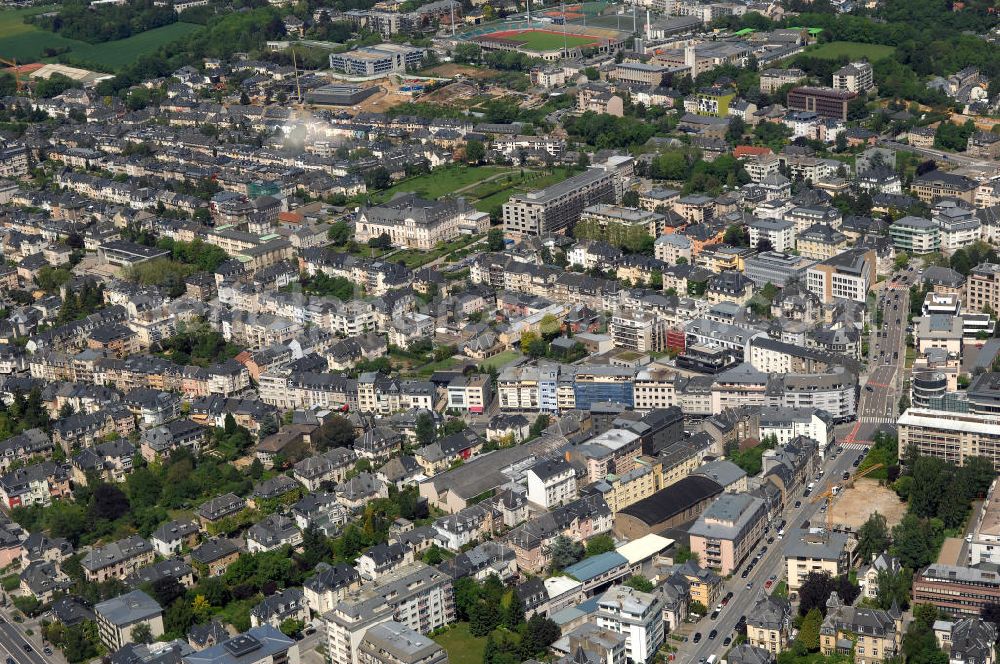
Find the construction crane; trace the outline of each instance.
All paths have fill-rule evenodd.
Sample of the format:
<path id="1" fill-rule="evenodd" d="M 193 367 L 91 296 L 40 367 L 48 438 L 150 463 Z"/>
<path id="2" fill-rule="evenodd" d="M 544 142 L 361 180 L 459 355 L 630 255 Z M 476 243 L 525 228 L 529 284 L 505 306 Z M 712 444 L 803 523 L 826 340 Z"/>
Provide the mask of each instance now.
<path id="1" fill-rule="evenodd" d="M 878 463 L 859 471 L 852 475 L 840 485 L 836 485 L 832 486 L 822 493 L 814 497 L 810 503 L 817 503 L 823 500 L 831 501 L 841 491 L 846 489 L 853 485 L 856 480 L 866 476 L 878 469 L 882 468 L 883 464 Z M 828 504 L 826 514 L 826 529 L 828 532 L 832 530 L 832 512 Z"/>
<path id="2" fill-rule="evenodd" d="M 4 64 L 13 69 L 13 74 L 15 78 L 16 90 L 17 92 L 21 92 L 25 84 L 22 80 L 20 67 L 15 61 L 0 57 L 0 63 Z"/>

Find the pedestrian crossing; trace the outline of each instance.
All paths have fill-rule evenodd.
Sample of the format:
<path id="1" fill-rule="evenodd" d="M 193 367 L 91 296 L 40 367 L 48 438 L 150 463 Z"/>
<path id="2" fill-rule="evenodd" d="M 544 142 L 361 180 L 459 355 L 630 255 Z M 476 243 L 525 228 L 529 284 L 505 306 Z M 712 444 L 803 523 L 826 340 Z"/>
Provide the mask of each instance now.
<path id="1" fill-rule="evenodd" d="M 868 450 L 870 446 L 870 443 L 843 443 L 841 446 L 846 450 Z"/>
<path id="2" fill-rule="evenodd" d="M 869 416 L 865 416 L 860 418 L 860 423 L 871 424 L 896 424 L 898 420 L 894 417 L 883 416 L 875 417 Z"/>

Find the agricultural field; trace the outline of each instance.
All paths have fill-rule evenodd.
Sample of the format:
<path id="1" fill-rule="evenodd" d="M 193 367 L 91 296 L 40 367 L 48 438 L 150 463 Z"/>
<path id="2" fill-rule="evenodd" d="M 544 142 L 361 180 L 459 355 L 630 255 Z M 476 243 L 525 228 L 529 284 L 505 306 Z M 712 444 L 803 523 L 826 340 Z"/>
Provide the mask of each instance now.
<path id="1" fill-rule="evenodd" d="M 871 62 L 875 62 L 891 56 L 896 48 L 889 46 L 854 42 L 834 41 L 806 50 L 806 54 L 810 56 L 825 59 L 835 60 L 843 57 L 847 57 L 853 60 L 864 58 Z"/>
<path id="2" fill-rule="evenodd" d="M 56 9 L 55 4 L 21 9 L 0 11 L 0 56 L 13 59 L 22 64 L 38 61 L 55 62 L 57 52 L 67 51 L 63 57 L 67 64 L 113 72 L 133 62 L 138 58 L 186 35 L 202 26 L 180 22 L 154 29 L 122 40 L 93 44 L 66 38 L 23 21 L 25 17 Z"/>
<path id="3" fill-rule="evenodd" d="M 0 11 L 0 55 L 8 59 L 13 59 L 22 64 L 40 59 L 48 49 L 73 48 L 90 45 L 74 40 L 68 39 L 24 22 L 24 18 L 59 8 L 55 5 L 46 5 L 27 8 Z"/>
<path id="4" fill-rule="evenodd" d="M 73 64 L 85 67 L 100 67 L 107 70 L 115 71 L 133 62 L 141 56 L 154 52 L 162 46 L 177 40 L 202 27 L 198 24 L 178 22 L 120 40 L 96 44 L 81 43 L 81 47 L 74 47 L 67 58 Z"/>

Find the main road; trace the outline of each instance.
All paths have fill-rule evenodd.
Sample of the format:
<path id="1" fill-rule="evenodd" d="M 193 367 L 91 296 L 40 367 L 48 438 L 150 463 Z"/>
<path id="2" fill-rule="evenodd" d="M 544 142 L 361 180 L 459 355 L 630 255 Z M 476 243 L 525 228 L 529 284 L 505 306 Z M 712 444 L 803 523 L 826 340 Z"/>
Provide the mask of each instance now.
<path id="1" fill-rule="evenodd" d="M 61 656 L 57 658 L 44 655 L 41 651 L 41 647 L 36 640 L 29 640 L 16 623 L 12 623 L 5 612 L 0 612 L 0 652 L 0 656 L 5 663 L 9 664 L 9 658 L 18 664 L 51 664 L 57 661 L 64 661 Z M 25 650 L 26 644 L 30 648 L 30 652 Z"/>
<path id="2" fill-rule="evenodd" d="M 904 384 L 907 328 L 910 323 L 909 287 L 917 280 L 916 267 L 910 266 L 893 275 L 878 295 L 877 306 L 882 310 L 882 325 L 873 326 L 869 344 L 869 374 L 860 394 L 857 420 L 841 442 L 851 447 L 870 445 L 876 431 L 882 426 L 896 423 L 899 401 Z"/>
<path id="3" fill-rule="evenodd" d="M 735 629 L 742 616 L 749 616 L 758 600 L 766 593 L 771 592 L 784 577 L 784 552 L 790 541 L 790 533 L 802 527 L 804 522 L 808 520 L 811 526 L 825 526 L 825 513 L 820 512 L 824 501 L 811 502 L 830 486 L 841 481 L 843 473 L 851 469 L 853 463 L 863 452 L 846 448 L 833 459 L 828 455 L 823 465 L 824 475 L 817 481 L 811 498 L 803 498 L 801 488 L 799 494 L 789 499 L 793 504 L 799 500 L 802 505 L 785 510 L 783 517 L 787 520 L 784 537 L 778 538 L 773 530 L 770 535 L 775 537 L 773 544 L 766 544 L 766 540 L 758 546 L 758 553 L 766 546 L 767 550 L 746 578 L 742 578 L 741 573 L 747 566 L 747 562 L 725 582 L 721 593 L 723 597 L 730 591 L 733 596 L 714 621 L 708 615 L 695 624 L 694 629 L 687 642 L 679 644 L 677 660 L 683 664 L 697 664 L 714 654 L 721 657 L 732 645 L 723 646 L 726 637 L 735 637 Z M 777 577 L 771 588 L 765 591 L 764 586 L 772 575 Z M 701 640 L 696 644 L 693 640 L 696 633 L 701 633 Z M 713 640 L 708 637 L 714 629 L 718 635 Z M 707 607 L 711 612 L 716 607 Z"/>

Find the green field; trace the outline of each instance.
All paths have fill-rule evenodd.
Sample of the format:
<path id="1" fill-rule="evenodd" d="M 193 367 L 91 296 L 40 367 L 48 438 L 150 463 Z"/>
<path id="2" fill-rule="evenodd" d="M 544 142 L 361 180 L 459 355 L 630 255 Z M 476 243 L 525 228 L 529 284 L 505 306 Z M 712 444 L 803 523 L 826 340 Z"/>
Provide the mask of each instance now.
<path id="1" fill-rule="evenodd" d="M 448 653 L 449 659 L 452 664 L 482 664 L 486 638 L 473 637 L 469 631 L 469 625 L 465 622 L 461 622 L 432 638 Z"/>
<path id="2" fill-rule="evenodd" d="M 407 179 L 396 184 L 377 195 L 371 197 L 374 202 L 381 202 L 391 199 L 397 192 L 412 192 L 430 200 L 434 200 L 453 193 L 457 190 L 474 184 L 492 176 L 511 169 L 500 166 L 481 166 L 477 167 L 458 165 L 454 165 L 436 169 L 431 173 Z"/>
<path id="3" fill-rule="evenodd" d="M 891 56 L 896 48 L 889 46 L 854 42 L 836 41 L 827 43 L 806 50 L 806 54 L 813 57 L 835 60 L 845 56 L 853 60 L 863 58 L 871 62 L 875 62 Z"/>
<path id="4" fill-rule="evenodd" d="M 494 356 L 487 359 L 482 362 L 482 365 L 488 368 L 493 367 L 491 368 L 501 369 L 508 364 L 522 357 L 521 353 L 513 349 L 509 349 L 501 352 Z"/>
<path id="5" fill-rule="evenodd" d="M 115 71 L 134 62 L 141 56 L 155 51 L 162 46 L 177 40 L 202 27 L 192 23 L 178 22 L 138 34 L 125 39 L 98 44 L 83 44 L 79 47 L 74 47 L 68 57 L 71 63 L 78 63 L 82 66 L 91 65 Z"/>
<path id="6" fill-rule="evenodd" d="M 548 51 L 562 48 L 564 45 L 569 48 L 580 47 L 599 42 L 595 37 L 572 35 L 564 35 L 556 32 L 538 31 L 529 31 L 510 36 L 512 40 L 524 41 L 524 46 L 529 49 L 539 51 Z"/>
<path id="7" fill-rule="evenodd" d="M 94 67 L 113 72 L 133 62 L 138 58 L 201 27 L 191 23 L 177 23 L 152 30 L 125 39 L 99 44 L 93 44 L 65 38 L 57 34 L 24 22 L 25 17 L 56 9 L 56 4 L 22 9 L 0 11 L 0 56 L 14 59 L 20 63 L 57 60 L 46 53 L 47 49 L 70 50 L 63 57 L 69 64 L 87 67 Z"/>
<path id="8" fill-rule="evenodd" d="M 511 186 L 502 188 L 479 199 L 474 205 L 478 211 L 489 212 L 495 207 L 504 203 L 514 194 L 537 190 L 565 180 L 574 173 L 571 169 L 564 167 L 554 168 L 551 173 L 544 173 L 533 172 L 531 177 L 527 177 L 522 181 L 516 178 L 512 181 Z M 482 188 L 478 186 L 472 193 Z"/>

